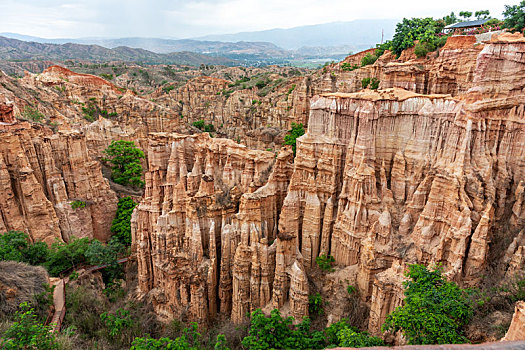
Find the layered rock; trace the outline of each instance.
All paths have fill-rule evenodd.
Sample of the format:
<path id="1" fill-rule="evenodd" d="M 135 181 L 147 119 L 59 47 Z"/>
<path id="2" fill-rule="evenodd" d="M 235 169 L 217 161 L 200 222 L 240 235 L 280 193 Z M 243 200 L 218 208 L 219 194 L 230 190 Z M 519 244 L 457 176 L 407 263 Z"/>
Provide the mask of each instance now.
<path id="1" fill-rule="evenodd" d="M 505 336 L 501 341 L 510 341 L 525 340 L 525 302 L 520 301 L 516 303 L 515 310 L 512 320 L 511 324 Z"/>
<path id="2" fill-rule="evenodd" d="M 408 69 L 406 78 L 392 79 L 412 91 L 395 87 L 376 91 L 367 90 L 351 93 L 325 93 L 311 99 L 307 133 L 297 141 L 297 155 L 291 172 L 289 151 L 279 154 L 266 186 L 257 162 L 236 162 L 228 154 L 236 153 L 241 158 L 266 159 L 262 163 L 267 170 L 271 163 L 265 156 L 252 154 L 234 143 L 201 136 L 153 135 L 148 149 L 149 167 L 146 196 L 134 215 L 133 232 L 140 263 L 141 289 L 155 299 L 157 311 L 167 316 L 181 315 L 186 309 L 193 318 L 204 324 L 218 313 L 229 315 L 238 323 L 252 309 L 277 307 L 298 318 L 308 314 L 309 278 L 316 273 L 316 257 L 332 254 L 340 271 L 348 271 L 348 280 L 356 281 L 360 296 L 371 305 L 369 329 L 377 333 L 387 314 L 402 302 L 402 273 L 408 263 L 442 264 L 448 277 L 464 286 L 476 285 L 487 271 L 498 268 L 507 275 L 520 269 L 525 261 L 523 232 L 525 156 L 525 113 L 521 80 L 504 74 L 500 86 L 491 89 L 490 78 L 506 66 L 516 76 L 524 60 L 522 41 L 501 37 L 479 46 L 470 38 L 451 39 L 437 57 L 417 61 L 407 53 L 392 72 Z M 326 80 L 321 73 L 312 89 L 313 80 L 298 84 L 295 89 L 305 96 L 314 92 L 339 90 L 339 78 Z M 344 73 L 350 83 L 342 88 L 350 90 L 359 77 L 371 74 L 388 74 L 388 64 L 382 56 L 375 65 Z M 225 204 L 213 197 L 216 193 L 227 194 Z M 425 78 L 414 70 L 422 61 Z M 440 65 L 443 69 L 432 70 L 433 64 Z M 427 94 L 434 91 L 448 94 Z"/>
<path id="3" fill-rule="evenodd" d="M 110 189 L 107 180 L 102 177 L 100 164 L 89 157 L 86 139 L 82 134 L 70 132 L 54 134 L 50 129 L 43 127 L 32 127 L 27 123 L 20 123 L 0 132 L 0 182 L 2 189 L 0 199 L 0 232 L 11 230 L 19 230 L 27 232 L 33 240 L 46 242 L 50 244 L 56 239 L 67 241 L 74 237 L 92 237 L 105 241 L 110 236 L 110 226 L 116 210 L 117 197 Z M 71 203 L 76 200 L 87 202 L 86 208 L 72 209 Z"/>
<path id="4" fill-rule="evenodd" d="M 133 246 L 138 258 L 140 289 L 151 297 L 158 313 L 166 317 L 179 317 L 197 321 L 203 325 L 221 313 L 238 320 L 257 307 L 262 307 L 270 302 L 276 256 L 274 240 L 277 232 L 277 220 L 285 195 L 292 169 L 292 152 L 288 147 L 276 158 L 272 152 L 252 151 L 230 140 L 210 138 L 207 134 L 189 136 L 174 134 L 151 134 L 148 149 L 148 171 L 146 175 L 146 191 L 143 199 L 133 214 L 132 223 Z M 297 280 L 297 292 L 305 286 Z"/>

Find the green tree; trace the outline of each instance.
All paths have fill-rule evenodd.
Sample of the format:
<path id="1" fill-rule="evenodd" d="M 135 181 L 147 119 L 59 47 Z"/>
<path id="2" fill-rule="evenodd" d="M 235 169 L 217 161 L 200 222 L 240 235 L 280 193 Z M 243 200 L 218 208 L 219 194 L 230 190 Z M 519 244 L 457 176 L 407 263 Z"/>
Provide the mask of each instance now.
<path id="1" fill-rule="evenodd" d="M 145 337 L 135 338 L 130 349 L 131 350 L 197 350 L 196 346 L 192 348 L 184 336 L 179 337 L 173 340 L 169 338 L 165 338 L 155 339 L 148 336 Z"/>
<path id="2" fill-rule="evenodd" d="M 42 264 L 47 260 L 49 252 L 47 245 L 43 242 L 37 242 L 32 245 L 29 241 L 29 237 L 26 233 L 19 231 L 10 231 L 0 235 L 0 260 L 9 260 L 21 262 L 25 262 L 32 265 L 38 265 Z"/>
<path id="3" fill-rule="evenodd" d="M 23 232 L 19 231 L 8 231 L 0 236 L 0 260 L 8 260 L 21 262 L 24 261 L 24 256 L 23 252 L 27 249 L 29 236 Z"/>
<path id="4" fill-rule="evenodd" d="M 230 349 L 227 345 L 227 341 L 225 335 L 223 334 L 218 334 L 216 340 L 216 342 L 214 346 L 214 350 L 230 350 Z"/>
<path id="5" fill-rule="evenodd" d="M 303 321 L 294 327 L 293 324 L 293 317 L 282 318 L 279 310 L 275 309 L 271 312 L 270 316 L 266 317 L 260 309 L 256 309 L 251 315 L 249 335 L 244 338 L 242 343 L 245 348 L 254 350 L 273 349 L 319 349 L 324 347 L 325 343 L 325 337 L 323 332 L 310 331 L 311 322 L 309 318 L 304 318 Z"/>
<path id="6" fill-rule="evenodd" d="M 332 265 L 335 261 L 335 258 L 332 256 L 323 254 L 317 257 L 316 258 L 316 262 L 319 267 L 321 270 L 326 271 L 333 271 Z"/>
<path id="7" fill-rule="evenodd" d="M 121 333 L 123 329 L 131 327 L 133 325 L 133 321 L 131 318 L 129 311 L 121 308 L 118 308 L 115 313 L 105 312 L 100 315 L 100 318 L 104 323 L 108 330 L 111 337 L 115 337 Z"/>
<path id="8" fill-rule="evenodd" d="M 459 16 L 463 18 L 466 22 L 467 21 L 472 17 L 473 13 L 468 11 L 461 11 L 459 14 Z"/>
<path id="9" fill-rule="evenodd" d="M 0 348 L 7 350 L 26 350 L 30 349 L 39 350 L 47 350 L 58 349 L 58 344 L 53 333 L 51 331 L 51 327 L 43 325 L 38 321 L 38 317 L 28 303 L 22 303 L 20 306 L 20 310 L 15 313 L 15 321 L 8 329 L 0 340 Z"/>
<path id="10" fill-rule="evenodd" d="M 487 19 L 490 18 L 490 11 L 488 10 L 479 10 L 474 13 L 474 16 L 479 20 Z"/>
<path id="11" fill-rule="evenodd" d="M 49 255 L 47 260 L 44 264 L 50 274 L 55 277 L 79 264 L 85 262 L 85 253 L 91 242 L 89 238 L 74 238 L 68 243 L 60 242 L 58 241 L 53 243 L 49 251 Z"/>
<path id="12" fill-rule="evenodd" d="M 130 246 L 132 241 L 131 236 L 131 216 L 133 211 L 137 204 L 133 200 L 131 197 L 123 197 L 119 199 L 117 211 L 114 219 L 112 222 L 111 231 L 113 234 L 112 238 L 114 238 L 125 246 Z"/>
<path id="13" fill-rule="evenodd" d="M 118 263 L 118 254 L 123 251 L 123 245 L 116 240 L 112 239 L 106 246 L 97 240 L 93 240 L 85 252 L 85 258 L 90 265 L 98 265 L 96 266 L 108 265 L 103 271 L 103 275 L 106 281 L 112 281 L 120 276 L 122 272 L 122 268 Z"/>
<path id="14" fill-rule="evenodd" d="M 292 122 L 292 128 L 286 136 L 285 134 L 284 143 L 286 145 L 291 145 L 292 147 L 293 153 L 295 157 L 296 154 L 296 139 L 301 136 L 305 134 L 305 130 L 303 124 L 301 123 L 297 124 Z"/>
<path id="15" fill-rule="evenodd" d="M 143 169 L 140 160 L 144 158 L 144 152 L 137 147 L 132 141 L 118 140 L 120 141 L 113 141 L 104 152 L 108 157 L 102 160 L 112 163 L 112 180 L 117 183 L 123 185 L 130 185 L 136 187 L 144 187 L 144 182 L 142 176 Z"/>
<path id="16" fill-rule="evenodd" d="M 340 330 L 337 335 L 339 342 L 338 346 L 343 347 L 348 347 L 359 348 L 363 347 L 384 346 L 384 343 L 382 339 L 378 337 L 371 336 L 366 332 L 359 332 L 349 326 Z"/>
<path id="17" fill-rule="evenodd" d="M 414 18 L 410 19 L 404 18 L 402 22 L 398 23 L 396 27 L 395 33 L 390 45 L 390 49 L 398 56 L 402 53 L 402 51 L 413 46 L 415 40 L 419 40 L 421 42 L 434 42 L 437 38 L 436 34 L 440 32 L 443 26 L 439 24 L 432 18 Z"/>
<path id="18" fill-rule="evenodd" d="M 473 315 L 473 308 L 465 290 L 460 289 L 456 283 L 447 281 L 442 275 L 442 269 L 439 265 L 430 271 L 424 265 L 410 265 L 405 275 L 410 279 L 404 283 L 405 293 L 404 305 L 398 308 L 388 316 L 382 328 L 383 331 L 402 332 L 410 344 L 414 345 L 427 344 L 443 344 L 464 343 L 468 340 L 463 334 L 463 328 Z"/>
<path id="19" fill-rule="evenodd" d="M 455 14 L 456 13 L 452 12 L 450 14 L 443 17 L 443 21 L 444 21 L 446 25 L 449 25 L 457 23 L 459 20 Z"/>
<path id="20" fill-rule="evenodd" d="M 323 314 L 323 305 L 324 303 L 322 297 L 319 292 L 315 294 L 311 295 L 309 295 L 309 313 L 312 314 Z"/>
<path id="21" fill-rule="evenodd" d="M 503 12 L 504 20 L 504 27 L 516 31 L 525 31 L 525 0 L 523 0 L 517 5 L 505 5 L 505 11 Z"/>

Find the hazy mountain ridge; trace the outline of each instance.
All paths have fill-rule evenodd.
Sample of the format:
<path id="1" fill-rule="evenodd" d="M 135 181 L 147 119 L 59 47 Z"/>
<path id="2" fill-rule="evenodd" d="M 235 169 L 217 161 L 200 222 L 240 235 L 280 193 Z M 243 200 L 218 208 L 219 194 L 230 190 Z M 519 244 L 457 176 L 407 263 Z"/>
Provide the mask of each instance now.
<path id="1" fill-rule="evenodd" d="M 124 61 L 149 63 L 182 64 L 192 65 L 207 64 L 233 65 L 239 63 L 234 60 L 218 56 L 214 56 L 191 52 L 175 52 L 164 54 L 152 52 L 144 49 L 121 46 L 113 48 L 107 48 L 97 45 L 89 45 L 73 43 L 55 44 L 49 43 L 29 42 L 16 39 L 12 39 L 0 36 L 0 59 L 7 60 L 64 60 L 73 59 L 93 61 Z"/>

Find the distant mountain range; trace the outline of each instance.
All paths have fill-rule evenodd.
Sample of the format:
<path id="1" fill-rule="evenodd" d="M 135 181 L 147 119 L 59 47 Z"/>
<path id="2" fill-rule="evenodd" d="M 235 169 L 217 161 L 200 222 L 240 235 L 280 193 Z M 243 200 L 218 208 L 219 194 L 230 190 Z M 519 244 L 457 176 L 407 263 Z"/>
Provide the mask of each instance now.
<path id="1" fill-rule="evenodd" d="M 138 62 L 154 64 L 175 64 L 196 65 L 203 64 L 226 65 L 235 65 L 240 62 L 225 57 L 205 55 L 193 52 L 178 52 L 163 54 L 153 52 L 139 48 L 133 48 L 121 46 L 110 49 L 97 45 L 88 45 L 72 43 L 58 44 L 22 41 L 22 40 L 8 38 L 0 36 L 0 60 L 16 60 L 20 61 L 39 60 L 55 61 L 74 60 L 101 61 L 121 61 Z"/>
<path id="2" fill-rule="evenodd" d="M 212 64 L 222 64 L 227 65 L 243 63 L 252 65 L 289 63 L 293 61 L 310 60 L 317 62 L 321 60 L 340 60 L 350 53 L 367 49 L 384 40 L 389 39 L 393 36 L 396 20 L 360 20 L 304 26 L 287 29 L 277 29 L 221 35 L 213 35 L 192 39 L 177 39 L 143 38 L 136 37 L 111 39 L 111 38 L 48 39 L 11 33 L 0 33 L 5 38 L 0 38 L 0 59 L 40 59 L 55 60 L 62 59 L 107 60 L 119 60 L 149 63 Z"/>
<path id="3" fill-rule="evenodd" d="M 296 50 L 302 47 L 322 47 L 348 45 L 357 49 L 366 49 L 374 46 L 381 41 L 383 32 L 384 40 L 391 39 L 394 33 L 396 24 L 399 21 L 395 19 L 382 19 L 380 20 L 357 20 L 345 22 L 337 22 L 322 24 L 303 26 L 286 29 L 273 29 L 269 30 L 220 35 L 210 35 L 194 39 L 201 40 L 224 41 L 261 41 L 270 42 L 285 49 L 292 50 Z"/>

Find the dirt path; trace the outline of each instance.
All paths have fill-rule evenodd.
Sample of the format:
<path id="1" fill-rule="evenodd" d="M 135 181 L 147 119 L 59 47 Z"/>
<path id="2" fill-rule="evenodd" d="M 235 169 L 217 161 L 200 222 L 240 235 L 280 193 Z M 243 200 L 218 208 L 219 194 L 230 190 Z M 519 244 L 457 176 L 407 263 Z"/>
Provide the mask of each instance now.
<path id="1" fill-rule="evenodd" d="M 54 313 L 51 319 L 50 323 L 52 326 L 52 332 L 59 332 L 61 328 L 66 311 L 66 286 L 69 281 L 69 276 L 62 279 L 59 279 L 51 283 L 55 286 L 53 294 Z M 87 273 L 91 273 L 103 269 L 109 265 L 100 265 L 98 266 L 92 266 L 84 268 L 77 270 L 75 270 L 79 275 Z M 127 256 L 126 258 L 117 259 L 117 263 L 121 264 L 126 262 L 130 259 Z"/>

